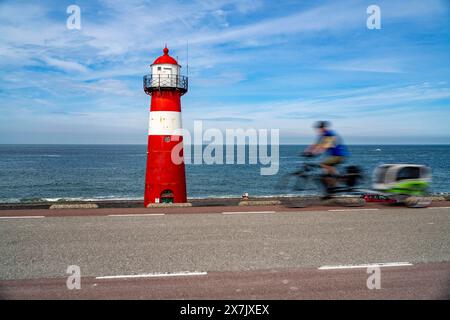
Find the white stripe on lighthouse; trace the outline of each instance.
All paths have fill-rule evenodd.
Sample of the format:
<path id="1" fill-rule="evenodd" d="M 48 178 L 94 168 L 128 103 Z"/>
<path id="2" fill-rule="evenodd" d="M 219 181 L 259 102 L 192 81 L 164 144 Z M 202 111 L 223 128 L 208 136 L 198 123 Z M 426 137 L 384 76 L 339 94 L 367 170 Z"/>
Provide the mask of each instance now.
<path id="1" fill-rule="evenodd" d="M 149 130 L 149 135 L 181 135 L 181 130 L 182 126 L 181 119 L 181 112 L 167 111 L 150 111 Z"/>

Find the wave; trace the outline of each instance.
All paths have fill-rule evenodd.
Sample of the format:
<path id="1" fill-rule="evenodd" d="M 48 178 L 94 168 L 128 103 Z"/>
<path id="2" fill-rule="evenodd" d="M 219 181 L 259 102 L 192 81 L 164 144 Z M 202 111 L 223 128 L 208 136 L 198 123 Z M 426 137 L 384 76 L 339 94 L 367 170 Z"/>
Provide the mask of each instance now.
<path id="1" fill-rule="evenodd" d="M 96 197 L 58 197 L 50 198 L 46 197 L 40 198 L 10 198 L 0 199 L 0 204 L 15 203 L 44 203 L 67 202 L 92 202 L 99 201 L 97 202 L 106 201 L 143 201 L 143 197 L 109 196 L 100 196 Z M 250 194 L 250 199 L 261 198 L 283 198 L 303 196 L 316 196 L 321 195 L 318 193 L 287 193 L 283 194 L 267 194 L 263 195 L 255 194 Z M 188 200 L 215 199 L 232 199 L 241 198 L 242 195 L 232 194 L 225 195 L 214 195 L 202 196 L 188 197 Z M 432 194 L 440 196 L 450 194 L 449 192 L 438 192 Z M 367 192 L 371 191 L 368 188 Z"/>
<path id="2" fill-rule="evenodd" d="M 98 197 L 66 197 L 44 198 L 14 198 L 0 199 L 0 203 L 33 203 L 66 202 L 82 202 L 105 201 L 136 201 L 143 200 L 143 197 L 128 197 L 106 196 L 100 196 Z"/>
<path id="3" fill-rule="evenodd" d="M 266 194 L 262 195 L 258 194 L 249 194 L 250 198 L 274 198 L 278 197 L 279 198 L 303 196 L 315 196 L 320 194 L 318 193 L 287 193 L 289 194 L 283 193 L 285 194 Z M 206 199 L 224 199 L 237 198 L 241 198 L 242 194 L 238 195 L 236 194 L 230 195 L 213 195 L 205 196 L 189 197 L 187 198 L 193 200 Z"/>
<path id="4" fill-rule="evenodd" d="M 47 197 L 25 198 L 12 198 L 0 199 L 0 203 L 43 203 L 66 202 L 83 202 L 106 201 L 143 201 L 143 197 L 121 196 L 99 196 L 97 197 L 53 197 L 51 198 Z M 214 195 L 204 196 L 188 197 L 189 200 L 212 199 L 222 199 L 241 198 L 242 195 L 232 194 L 225 195 Z M 254 194 L 249 196 L 252 198 L 263 198 L 286 197 L 293 197 L 303 195 L 307 195 L 305 194 L 300 194 L 276 194 L 262 195 Z M 316 194 L 308 194 L 309 195 L 318 195 Z"/>

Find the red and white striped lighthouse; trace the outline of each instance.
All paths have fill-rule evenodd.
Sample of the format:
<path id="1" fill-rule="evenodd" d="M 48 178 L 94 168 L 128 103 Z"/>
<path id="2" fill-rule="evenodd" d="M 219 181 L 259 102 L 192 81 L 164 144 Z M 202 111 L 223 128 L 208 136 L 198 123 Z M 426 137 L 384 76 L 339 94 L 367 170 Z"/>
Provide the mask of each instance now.
<path id="1" fill-rule="evenodd" d="M 151 66 L 151 74 L 144 76 L 144 91 L 151 96 L 147 159 L 144 200 L 145 207 L 152 203 L 187 203 L 185 168 L 184 161 L 172 161 L 172 151 L 176 145 L 181 160 L 183 155 L 181 130 L 182 126 L 180 97 L 188 91 L 188 78 L 180 75 L 180 66 L 176 60 L 169 55 L 167 46 L 163 50 L 164 54 L 155 60 Z"/>

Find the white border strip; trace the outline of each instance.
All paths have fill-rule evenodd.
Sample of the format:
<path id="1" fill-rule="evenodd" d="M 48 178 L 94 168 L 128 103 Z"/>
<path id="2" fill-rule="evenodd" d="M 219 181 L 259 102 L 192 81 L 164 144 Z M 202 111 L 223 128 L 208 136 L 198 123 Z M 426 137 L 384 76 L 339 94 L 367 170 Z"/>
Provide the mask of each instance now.
<path id="1" fill-rule="evenodd" d="M 351 265 L 346 265 L 326 266 L 322 266 L 317 269 L 320 270 L 325 270 L 344 269 L 355 269 L 359 268 L 380 267 L 396 267 L 407 266 L 411 266 L 414 264 L 407 262 L 393 262 L 391 263 L 375 263 L 371 264 Z"/>
<path id="2" fill-rule="evenodd" d="M 363 209 L 331 209 L 327 211 L 333 212 L 337 212 L 352 211 L 375 211 L 380 209 L 377 208 L 367 208 Z"/>
<path id="3" fill-rule="evenodd" d="M 147 274 L 127 275 L 105 276 L 101 276 L 94 278 L 99 280 L 106 279 L 118 279 L 139 278 L 143 278 L 164 277 L 168 277 L 189 276 L 200 276 L 207 275 L 207 272 L 179 272 L 175 273 L 151 273 Z"/>
<path id="4" fill-rule="evenodd" d="M 164 213 L 156 213 L 154 214 L 117 214 L 107 215 L 110 217 L 138 217 L 155 216 L 163 216 L 166 214 Z"/>
<path id="5" fill-rule="evenodd" d="M 262 213 L 266 214 L 271 213 L 276 213 L 276 211 L 238 211 L 234 212 L 222 212 L 223 215 L 227 215 L 240 214 L 253 214 Z"/>
<path id="6" fill-rule="evenodd" d="M 0 219 L 36 219 L 45 218 L 45 216 L 7 216 L 3 217 L 0 217 Z"/>
<path id="7" fill-rule="evenodd" d="M 177 111 L 151 111 L 149 118 L 149 128 L 148 135 L 181 135 L 182 121 L 181 116 L 181 112 Z"/>

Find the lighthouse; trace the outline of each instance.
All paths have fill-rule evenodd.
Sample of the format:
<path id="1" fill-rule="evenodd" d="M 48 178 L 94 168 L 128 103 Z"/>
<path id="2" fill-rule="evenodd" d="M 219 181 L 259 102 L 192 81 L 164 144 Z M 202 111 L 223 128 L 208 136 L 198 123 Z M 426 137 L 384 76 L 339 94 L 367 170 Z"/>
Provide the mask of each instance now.
<path id="1" fill-rule="evenodd" d="M 184 161 L 179 161 L 183 156 L 182 138 L 180 131 L 182 127 L 181 114 L 181 96 L 188 91 L 188 78 L 180 74 L 181 67 L 175 59 L 169 55 L 169 50 L 166 45 L 163 51 L 163 55 L 157 58 L 151 66 L 151 74 L 144 76 L 144 92 L 151 96 L 149 123 L 147 159 L 145 181 L 144 206 L 154 203 L 187 203 L 185 169 Z M 178 160 L 173 162 L 172 153 L 176 145 Z"/>

